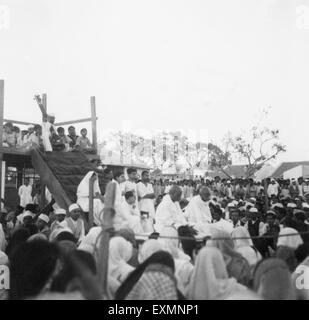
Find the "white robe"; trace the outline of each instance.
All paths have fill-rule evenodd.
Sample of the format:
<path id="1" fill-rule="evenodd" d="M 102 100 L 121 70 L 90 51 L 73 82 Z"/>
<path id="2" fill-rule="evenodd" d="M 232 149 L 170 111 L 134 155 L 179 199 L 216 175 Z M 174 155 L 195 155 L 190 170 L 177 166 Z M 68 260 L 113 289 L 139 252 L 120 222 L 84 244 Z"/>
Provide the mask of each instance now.
<path id="1" fill-rule="evenodd" d="M 210 224 L 212 220 L 212 218 L 208 202 L 203 201 L 199 195 L 193 197 L 186 208 L 185 212 L 185 216 L 187 217 L 189 224 L 193 226 L 197 230 L 199 234 L 204 235 L 210 235 L 211 233 L 210 228 Z"/>
<path id="2" fill-rule="evenodd" d="M 33 199 L 31 194 L 32 192 L 32 187 L 31 185 L 25 186 L 27 185 L 24 185 L 20 186 L 18 194 L 19 194 L 20 198 L 20 206 L 24 207 L 25 208 L 27 204 L 29 204 L 33 203 Z"/>
<path id="3" fill-rule="evenodd" d="M 49 122 L 43 122 L 42 125 L 42 140 L 44 147 L 45 151 L 49 152 L 53 152 L 52 147 L 50 140 L 51 134 L 50 128 L 51 129 L 53 125 Z"/>
<path id="4" fill-rule="evenodd" d="M 89 181 L 91 177 L 94 173 L 94 171 L 89 171 L 80 183 L 77 189 L 77 204 L 81 207 L 84 212 L 89 212 Z M 103 210 L 104 206 L 103 202 L 99 199 L 94 198 L 96 199 L 93 199 L 93 208 L 94 222 L 96 225 L 100 225 L 102 221 L 103 217 Z M 101 194 L 101 192 L 99 186 L 98 180 L 96 180 L 94 184 L 93 193 L 93 197 L 97 193 Z"/>
<path id="5" fill-rule="evenodd" d="M 160 233 L 160 231 L 167 227 L 172 227 L 174 226 L 177 230 L 179 226 L 186 225 L 188 224 L 184 215 L 180 207 L 179 202 L 173 202 L 169 194 L 168 194 L 166 195 L 165 195 L 162 201 L 159 205 L 156 212 L 155 219 L 155 230 Z"/>
<path id="6" fill-rule="evenodd" d="M 150 217 L 153 219 L 154 219 L 155 213 L 154 200 L 152 199 L 141 199 L 139 202 L 139 210 L 142 211 L 148 212 Z M 142 182 L 139 182 L 137 185 L 137 189 L 138 197 L 143 198 L 145 195 L 154 193 L 154 191 L 153 187 L 151 183 L 148 183 L 147 186 Z"/>

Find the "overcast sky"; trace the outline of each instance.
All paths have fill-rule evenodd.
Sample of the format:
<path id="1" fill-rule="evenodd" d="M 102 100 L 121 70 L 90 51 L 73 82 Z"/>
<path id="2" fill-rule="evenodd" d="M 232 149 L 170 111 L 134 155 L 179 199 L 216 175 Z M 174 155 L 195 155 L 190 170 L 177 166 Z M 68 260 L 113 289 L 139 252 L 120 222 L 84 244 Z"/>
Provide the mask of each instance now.
<path id="1" fill-rule="evenodd" d="M 260 110 L 268 106 L 273 106 L 265 124 L 281 130 L 281 141 L 287 145 L 288 151 L 280 160 L 309 160 L 309 80 L 309 28 L 300 28 L 297 22 L 301 18 L 298 9 L 302 5 L 309 5 L 309 1 L 285 0 L 88 0 L 0 0 L 0 7 L 9 9 L 11 25 L 0 28 L 0 78 L 5 79 L 5 117 L 22 120 L 40 121 L 40 113 L 33 99 L 33 94 L 48 92 L 48 108 L 61 121 L 86 117 L 90 114 L 90 95 L 96 95 L 100 139 L 106 128 L 121 129 L 125 120 L 134 130 L 185 129 L 207 130 L 210 139 L 216 142 L 228 131 L 236 134 L 242 129 L 252 126 L 255 122 Z"/>

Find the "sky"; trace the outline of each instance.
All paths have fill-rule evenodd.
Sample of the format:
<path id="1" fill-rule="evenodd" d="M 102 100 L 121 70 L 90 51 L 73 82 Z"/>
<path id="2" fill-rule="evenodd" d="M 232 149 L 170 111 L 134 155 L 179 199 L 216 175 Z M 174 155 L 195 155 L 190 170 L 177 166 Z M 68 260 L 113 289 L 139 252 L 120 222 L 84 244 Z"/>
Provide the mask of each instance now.
<path id="1" fill-rule="evenodd" d="M 90 96 L 96 96 L 99 140 L 102 140 L 107 130 L 119 130 L 130 127 L 133 132 L 155 132 L 159 130 L 182 130 L 186 132 L 201 132 L 211 140 L 219 143 L 228 130 L 235 135 L 255 124 L 262 109 L 271 106 L 270 112 L 262 125 L 279 129 L 282 143 L 286 145 L 288 151 L 277 160 L 284 161 L 309 160 L 309 93 L 308 86 L 309 68 L 309 1 L 304 0 L 88 0 L 0 0 L 0 79 L 5 79 L 5 118 L 38 122 L 40 118 L 40 112 L 33 99 L 34 94 L 47 93 L 48 101 L 48 110 L 56 114 L 57 122 L 88 117 L 90 113 Z M 10 18 L 4 22 L 4 16 Z"/>

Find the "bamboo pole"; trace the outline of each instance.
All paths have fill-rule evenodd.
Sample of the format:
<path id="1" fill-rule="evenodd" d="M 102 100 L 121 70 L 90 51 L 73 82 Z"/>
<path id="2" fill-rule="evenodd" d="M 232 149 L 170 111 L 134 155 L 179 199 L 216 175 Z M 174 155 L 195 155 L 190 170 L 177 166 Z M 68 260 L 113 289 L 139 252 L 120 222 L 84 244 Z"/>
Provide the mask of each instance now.
<path id="1" fill-rule="evenodd" d="M 107 185 L 105 195 L 105 204 L 103 214 L 102 233 L 100 241 L 98 263 L 98 272 L 100 287 L 102 288 L 102 292 L 104 297 L 108 297 L 107 282 L 108 267 L 109 247 L 109 242 L 111 235 L 112 230 L 113 232 L 113 218 L 115 214 L 114 205 L 115 201 L 116 189 L 116 182 L 109 182 Z"/>
<path id="2" fill-rule="evenodd" d="M 89 228 L 91 228 L 93 227 L 94 215 L 94 183 L 96 178 L 95 174 L 90 178 L 89 183 L 89 209 L 88 218 Z"/>
<path id="3" fill-rule="evenodd" d="M 91 110 L 92 128 L 92 141 L 93 147 L 97 152 L 97 126 L 96 107 L 96 103 L 95 96 L 91 96 Z"/>

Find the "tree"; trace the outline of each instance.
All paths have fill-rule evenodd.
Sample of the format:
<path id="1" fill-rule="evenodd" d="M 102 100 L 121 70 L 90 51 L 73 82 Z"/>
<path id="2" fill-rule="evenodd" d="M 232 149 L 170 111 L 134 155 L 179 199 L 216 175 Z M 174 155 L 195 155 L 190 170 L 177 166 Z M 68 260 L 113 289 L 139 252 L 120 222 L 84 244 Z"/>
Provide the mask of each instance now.
<path id="1" fill-rule="evenodd" d="M 286 151 L 286 147 L 280 142 L 279 137 L 279 129 L 271 130 L 267 128 L 260 129 L 257 127 L 253 127 L 247 138 L 243 135 L 235 136 L 231 141 L 235 154 L 238 155 L 240 159 L 246 161 L 246 177 L 248 178 L 253 176 L 258 171 L 268 162 L 274 159 L 281 153 Z"/>

